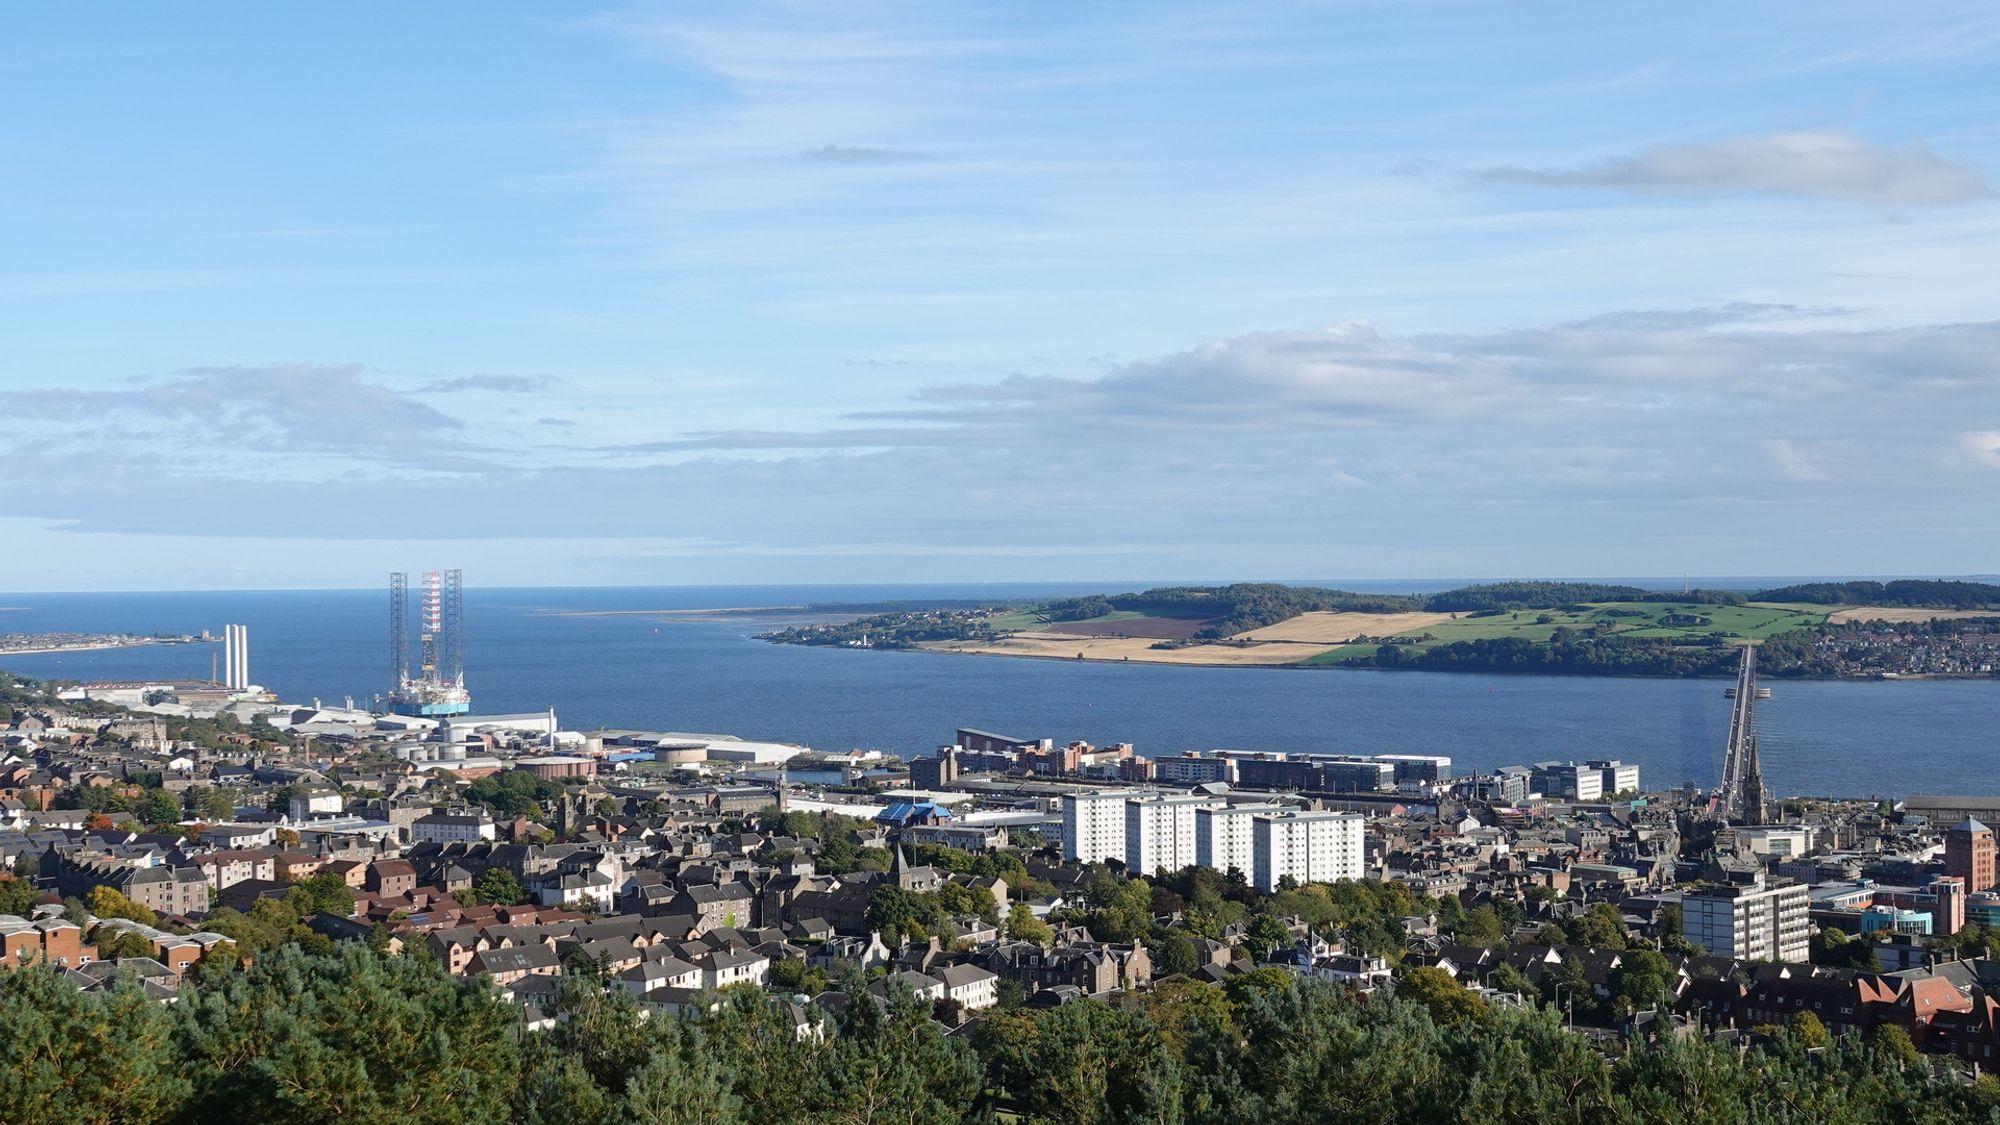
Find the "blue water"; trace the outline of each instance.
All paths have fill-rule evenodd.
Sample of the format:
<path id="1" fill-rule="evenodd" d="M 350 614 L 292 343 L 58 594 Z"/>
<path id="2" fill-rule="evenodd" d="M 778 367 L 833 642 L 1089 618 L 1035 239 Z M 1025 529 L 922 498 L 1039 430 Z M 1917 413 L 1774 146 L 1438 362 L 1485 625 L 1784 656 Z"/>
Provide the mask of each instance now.
<path id="1" fill-rule="evenodd" d="M 1640 764 L 1647 785 L 1715 781 L 1729 715 L 1721 681 L 1465 675 L 1324 670 L 1184 668 L 781 646 L 751 640 L 775 619 L 570 616 L 577 613 L 789 605 L 913 598 L 1052 596 L 1103 590 L 1103 584 L 1018 586 L 468 589 L 465 602 L 468 685 L 479 713 L 556 710 L 566 726 L 711 731 L 806 743 L 820 749 L 879 748 L 909 756 L 949 740 L 956 726 L 971 726 L 1027 737 L 1134 743 L 1146 755 L 1216 747 L 1303 751 L 1449 753 L 1460 771 L 1553 758 L 1616 757 Z M 1761 758 L 1775 792 L 1853 795 L 2000 792 L 2000 682 L 1775 682 L 1774 699 L 1760 704 Z M 387 687 L 386 591 L 0 595 L 0 632 L 219 632 L 225 622 L 249 626 L 253 679 L 289 701 L 366 699 Z M 3 658 L 7 669 L 34 677 L 76 679 L 207 678 L 214 646 L 191 645 Z"/>

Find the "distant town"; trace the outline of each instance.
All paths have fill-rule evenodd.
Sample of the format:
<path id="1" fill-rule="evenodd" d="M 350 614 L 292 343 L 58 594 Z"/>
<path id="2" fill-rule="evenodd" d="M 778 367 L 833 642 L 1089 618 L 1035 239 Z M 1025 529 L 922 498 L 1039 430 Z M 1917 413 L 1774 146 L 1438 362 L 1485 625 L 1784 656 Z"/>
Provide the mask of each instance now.
<path id="1" fill-rule="evenodd" d="M 95 634 L 52 632 L 37 633 L 14 633 L 0 634 L 0 655 L 25 655 L 88 651 L 166 644 L 208 643 L 214 639 L 205 634 L 200 636 L 181 635 Z"/>

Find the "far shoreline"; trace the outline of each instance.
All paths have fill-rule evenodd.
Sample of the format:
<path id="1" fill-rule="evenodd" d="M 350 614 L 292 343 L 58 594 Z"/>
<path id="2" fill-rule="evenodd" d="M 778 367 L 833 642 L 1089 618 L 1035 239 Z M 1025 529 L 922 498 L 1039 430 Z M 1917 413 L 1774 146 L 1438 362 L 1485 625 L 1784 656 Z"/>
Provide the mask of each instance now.
<path id="1" fill-rule="evenodd" d="M 1218 663 L 1184 660 L 1180 661 L 1085 658 L 1044 654 L 926 647 L 922 644 L 895 647 L 834 645 L 808 645 L 754 638 L 770 644 L 793 648 L 922 654 L 927 655 L 1044 661 L 1067 664 L 1236 671 L 1359 672 L 1559 678 L 1593 680 L 1624 679 L 1654 681 L 1704 681 L 1726 683 L 1735 679 L 1732 674 L 1707 674 L 1687 676 L 1651 675 L 1633 672 L 1591 673 L 1541 669 L 1519 671 L 1489 668 L 1387 668 L 1330 663 L 1316 665 L 1299 662 L 1282 664 Z M 2000 682 L 2000 676 L 1985 674 L 1912 673 L 1858 676 L 1766 676 L 1760 686 L 1771 687 L 1786 683 Z"/>
<path id="2" fill-rule="evenodd" d="M 177 644 L 212 644 L 218 642 L 211 641 L 205 642 L 198 639 L 190 641 L 184 640 L 164 641 L 151 638 L 138 638 L 130 641 L 110 642 L 88 644 L 25 648 L 0 648 L 0 659 L 12 656 L 41 655 L 103 651 Z"/>

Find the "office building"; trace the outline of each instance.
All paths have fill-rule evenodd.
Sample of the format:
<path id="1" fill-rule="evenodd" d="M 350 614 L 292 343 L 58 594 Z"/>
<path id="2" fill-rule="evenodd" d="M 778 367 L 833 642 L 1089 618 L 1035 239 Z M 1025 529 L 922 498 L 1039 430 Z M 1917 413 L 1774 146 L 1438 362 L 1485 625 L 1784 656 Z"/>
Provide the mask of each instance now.
<path id="1" fill-rule="evenodd" d="M 1322 788 L 1336 792 L 1377 792 L 1394 788 L 1396 767 L 1390 762 L 1358 757 L 1316 758 L 1313 763 L 1320 773 L 1319 783 Z"/>
<path id="2" fill-rule="evenodd" d="M 1531 789 L 1549 799 L 1581 803 L 1597 801 L 1617 792 L 1636 791 L 1639 787 L 1639 768 L 1616 760 L 1586 762 L 1580 765 L 1573 762 L 1540 762 L 1531 767 Z"/>
<path id="3" fill-rule="evenodd" d="M 1127 859 L 1125 803 L 1129 794 L 1123 790 L 1066 794 L 1062 798 L 1063 855 L 1065 859 L 1087 863 L 1116 860 L 1122 863 Z"/>
<path id="4" fill-rule="evenodd" d="M 1252 884 L 1262 890 L 1275 893 L 1287 878 L 1296 883 L 1331 882 L 1341 879 L 1360 879 L 1364 872 L 1363 816 L 1351 813 L 1318 812 L 1265 814 L 1253 816 L 1253 861 Z"/>
<path id="5" fill-rule="evenodd" d="M 1431 785 L 1444 783 L 1451 778 L 1451 758 L 1446 756 L 1391 754 L 1374 755 L 1374 760 L 1389 763 L 1393 768 L 1393 781 L 1398 785 L 1408 784 Z"/>
<path id="6" fill-rule="evenodd" d="M 1518 805 L 1527 802 L 1532 788 L 1532 771 L 1522 766 L 1506 766 L 1497 768 L 1492 775 L 1476 776 L 1466 785 L 1466 792 L 1472 799 L 1485 801 L 1498 805 Z"/>
<path id="7" fill-rule="evenodd" d="M 1688 891 L 1682 899 L 1682 923 L 1685 937 L 1712 955 L 1745 960 L 1807 961 L 1808 957 L 1809 892 L 1806 886 L 1785 879 L 1766 883 L 1760 872 L 1748 872 L 1729 883 Z"/>
<path id="8" fill-rule="evenodd" d="M 1598 772 L 1602 795 L 1607 796 L 1620 793 L 1635 792 L 1639 791 L 1639 767 L 1635 764 L 1627 764 L 1617 760 L 1586 761 L 1584 768 Z"/>
<path id="9" fill-rule="evenodd" d="M 1246 788 L 1269 789 L 1317 789 L 1322 783 L 1322 773 L 1312 762 L 1300 759 L 1288 759 L 1280 755 L 1241 757 L 1235 759 L 1240 784 Z"/>

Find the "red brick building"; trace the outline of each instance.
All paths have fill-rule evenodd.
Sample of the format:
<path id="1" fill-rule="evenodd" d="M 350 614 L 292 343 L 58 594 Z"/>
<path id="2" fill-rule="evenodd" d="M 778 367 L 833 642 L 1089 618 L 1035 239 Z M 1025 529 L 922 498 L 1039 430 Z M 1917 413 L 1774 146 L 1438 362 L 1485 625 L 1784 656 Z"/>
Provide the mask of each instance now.
<path id="1" fill-rule="evenodd" d="M 1945 837 L 1946 851 L 1945 861 L 1947 874 L 1964 879 L 1968 894 L 1992 889 L 2000 880 L 2000 872 L 1996 872 L 1996 844 L 1993 830 L 1968 814 L 1965 819 L 1947 832 Z"/>

